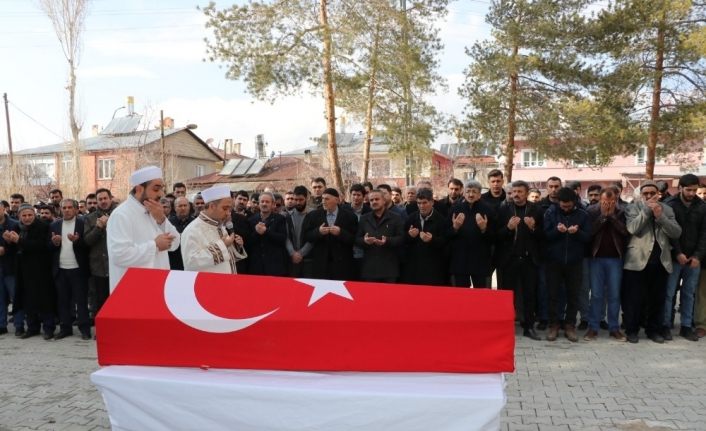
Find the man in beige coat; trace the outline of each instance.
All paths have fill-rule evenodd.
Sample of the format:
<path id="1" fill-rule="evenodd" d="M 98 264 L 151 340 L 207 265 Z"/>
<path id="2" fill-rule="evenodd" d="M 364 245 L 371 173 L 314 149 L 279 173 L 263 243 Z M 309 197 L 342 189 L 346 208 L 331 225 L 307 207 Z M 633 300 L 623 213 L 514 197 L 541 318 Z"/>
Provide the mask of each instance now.
<path id="1" fill-rule="evenodd" d="M 648 319 L 645 331 L 648 338 L 657 343 L 663 343 L 664 339 L 661 334 L 661 322 L 663 318 L 668 274 L 672 272 L 672 264 L 670 240 L 679 238 L 682 230 L 675 218 L 672 208 L 659 201 L 658 186 L 652 181 L 644 181 L 640 188 L 640 197 L 626 207 L 626 225 L 628 232 L 632 235 L 628 244 L 624 265 L 623 300 L 624 321 L 627 339 L 630 343 L 637 343 L 641 320 L 641 312 L 643 304 L 647 303 Z"/>

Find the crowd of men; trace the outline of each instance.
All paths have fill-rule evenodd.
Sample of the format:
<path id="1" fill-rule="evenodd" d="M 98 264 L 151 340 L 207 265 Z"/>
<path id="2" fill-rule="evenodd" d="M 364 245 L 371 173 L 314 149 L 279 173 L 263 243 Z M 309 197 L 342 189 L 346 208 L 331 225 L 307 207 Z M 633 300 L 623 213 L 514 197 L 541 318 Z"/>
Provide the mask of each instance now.
<path id="1" fill-rule="evenodd" d="M 581 184 L 549 177 L 545 196 L 522 180 L 505 185 L 501 170 L 488 172 L 489 189 L 485 193 L 479 181 L 449 180 L 446 198 L 435 199 L 431 183 L 426 180 L 404 190 L 384 184 L 354 184 L 349 188 L 347 201 L 321 177 L 281 194 L 267 190 L 259 193 L 231 192 L 227 185 L 215 185 L 188 199 L 185 184 L 176 183 L 167 195 L 160 168 L 150 166 L 134 172 L 130 178 L 131 194 L 119 207 L 108 189 L 99 189 L 80 202 L 63 198 L 61 190 L 52 190 L 49 203 L 34 207 L 16 193 L 0 209 L 0 334 L 7 333 L 8 305 L 12 304 L 12 317 L 17 337 L 28 338 L 42 333 L 46 340 L 69 337 L 77 325 L 83 339 L 91 339 L 91 321 L 129 266 L 183 270 L 476 288 L 490 288 L 494 273 L 498 289 L 514 290 L 516 314 L 526 337 L 540 341 L 539 331 L 546 331 L 545 338 L 554 342 L 562 331 L 567 340 L 578 342 L 580 329 L 586 342 L 595 340 L 603 329 L 615 340 L 637 343 L 640 329 L 656 344 L 671 339 L 679 290 L 680 336 L 693 342 L 706 335 L 706 279 L 701 272 L 706 246 L 706 189 L 692 173 L 680 177 L 677 195 L 670 196 L 663 185 L 644 180 L 631 203 L 623 202 L 621 183 L 606 187 L 592 185 L 587 188 L 588 202 L 581 199 Z"/>

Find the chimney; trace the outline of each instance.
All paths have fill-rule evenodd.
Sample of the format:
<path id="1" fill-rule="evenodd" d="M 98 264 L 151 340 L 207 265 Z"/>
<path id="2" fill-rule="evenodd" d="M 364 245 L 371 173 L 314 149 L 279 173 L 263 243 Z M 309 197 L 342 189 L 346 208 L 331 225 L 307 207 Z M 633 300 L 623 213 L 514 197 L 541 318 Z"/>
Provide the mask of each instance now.
<path id="1" fill-rule="evenodd" d="M 263 134 L 258 134 L 256 137 L 256 158 L 260 159 L 267 158 L 265 151 L 265 147 L 264 136 Z"/>
<path id="2" fill-rule="evenodd" d="M 94 125 L 92 125 L 92 136 L 98 136 L 100 132 L 100 126 L 96 124 Z"/>
<path id="3" fill-rule="evenodd" d="M 134 97 L 132 96 L 128 96 L 127 99 L 127 104 L 128 116 L 133 116 L 134 114 Z"/>
<path id="4" fill-rule="evenodd" d="M 235 143 L 233 143 L 233 145 L 231 154 L 240 155 L 241 155 L 241 145 L 243 145 L 239 142 Z"/>

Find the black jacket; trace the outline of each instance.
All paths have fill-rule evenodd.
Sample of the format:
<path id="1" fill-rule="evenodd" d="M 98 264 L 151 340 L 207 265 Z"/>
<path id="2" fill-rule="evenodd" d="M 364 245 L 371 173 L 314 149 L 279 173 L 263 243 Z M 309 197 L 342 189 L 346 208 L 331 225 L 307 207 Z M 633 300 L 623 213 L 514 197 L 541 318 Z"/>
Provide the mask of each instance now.
<path id="1" fill-rule="evenodd" d="M 501 205 L 498 211 L 497 224 L 497 236 L 495 258 L 496 267 L 502 267 L 508 264 L 513 257 L 529 258 L 535 265 L 539 265 L 541 261 L 540 250 L 539 245 L 543 238 L 542 211 L 540 206 L 534 203 L 528 202 L 522 207 L 517 207 L 514 202 L 506 202 Z M 510 219 L 515 215 L 532 217 L 535 221 L 535 230 L 530 230 L 528 226 L 522 220 L 515 230 L 508 229 L 507 225 Z M 519 244 L 525 244 L 524 250 L 519 250 Z"/>
<path id="2" fill-rule="evenodd" d="M 74 254 L 82 274 L 87 278 L 90 274 L 88 251 L 88 247 L 85 241 L 84 234 L 84 218 L 75 216 L 75 226 L 74 233 L 79 233 L 79 239 L 73 242 L 72 246 Z M 58 219 L 50 224 L 49 228 L 50 232 L 48 237 L 49 239 L 49 246 L 53 253 L 52 258 L 52 273 L 55 278 L 59 271 L 60 261 L 61 245 L 55 246 L 51 240 L 51 236 L 55 234 L 64 237 L 72 232 L 62 232 L 63 219 Z"/>
<path id="3" fill-rule="evenodd" d="M 258 223 L 262 221 L 261 213 L 257 213 L 249 219 L 250 229 L 249 236 L 247 240 L 248 263 L 248 270 L 249 274 L 262 275 L 287 276 L 288 261 L 289 261 L 286 249 L 286 225 L 285 218 L 281 214 L 275 213 L 270 214 L 265 223 L 267 229 L 263 235 L 256 232 L 255 227 Z"/>
<path id="4" fill-rule="evenodd" d="M 669 198 L 664 202 L 673 209 L 675 215 L 675 219 L 682 228 L 680 239 L 671 241 L 673 247 L 672 256 L 676 261 L 676 256 L 681 253 L 685 254 L 687 258 L 694 256 L 703 262 L 706 255 L 706 203 L 697 197 L 693 199 L 691 205 L 688 207 L 681 201 L 680 193 Z"/>
<path id="5" fill-rule="evenodd" d="M 314 210 L 308 213 L 303 220 L 302 231 L 303 242 L 310 242 L 313 246 L 308 256 L 312 261 L 312 278 L 350 280 L 354 277 L 353 270 L 353 246 L 358 227 L 358 220 L 356 215 L 350 210 L 339 208 L 334 225 L 341 228 L 339 236 L 321 234 L 319 229 L 322 224 L 328 225 L 325 209 Z"/>
<path id="6" fill-rule="evenodd" d="M 17 244 L 16 277 L 16 302 L 13 307 L 15 311 L 24 310 L 28 313 L 54 313 L 56 305 L 56 293 L 52 276 L 52 255 L 47 243 L 49 239 L 49 225 L 35 217 L 34 222 L 28 226 L 20 225 L 20 238 Z"/>
<path id="7" fill-rule="evenodd" d="M 360 218 L 355 244 L 364 249 L 364 255 L 361 270 L 361 279 L 372 279 L 399 278 L 400 255 L 399 251 L 404 242 L 403 231 L 403 223 L 400 217 L 388 210 L 382 216 L 380 220 L 376 220 L 374 212 L 367 213 Z M 384 235 L 386 239 L 386 244 L 382 246 L 374 245 L 369 245 L 364 242 L 364 237 L 366 233 L 379 239 Z"/>
<path id="8" fill-rule="evenodd" d="M 449 217 L 450 255 L 449 270 L 451 274 L 471 274 L 481 276 L 486 276 L 490 275 L 492 248 L 495 240 L 496 228 L 495 211 L 483 201 L 479 200 L 471 205 L 466 201 L 453 207 L 452 213 Z M 464 223 L 458 231 L 454 231 L 451 219 L 461 212 L 465 217 Z M 487 218 L 488 222 L 486 230 L 482 233 L 476 222 L 476 214 L 481 214 Z"/>
<path id="9" fill-rule="evenodd" d="M 448 265 L 445 255 L 445 248 L 448 242 L 449 226 L 447 219 L 437 211 L 433 211 L 431 215 L 426 219 L 422 228 L 421 223 L 420 212 L 411 213 L 405 224 L 403 232 L 405 240 L 405 260 L 401 277 L 402 283 L 428 285 L 447 285 L 448 274 L 447 269 Z M 414 238 L 408 234 L 411 227 L 417 228 L 421 231 L 431 233 L 433 238 L 428 242 L 422 241 L 419 235 Z"/>
<path id="10" fill-rule="evenodd" d="M 586 245 L 591 240 L 591 230 L 587 213 L 582 209 L 576 206 L 568 213 L 561 210 L 559 204 L 554 204 L 544 213 L 543 223 L 547 252 L 546 254 L 548 262 L 564 264 L 574 264 L 581 263 L 584 257 L 584 252 Z M 568 228 L 575 225 L 578 226 L 578 231 L 572 234 L 568 232 L 563 233 L 558 231 L 557 227 L 560 222 Z"/>

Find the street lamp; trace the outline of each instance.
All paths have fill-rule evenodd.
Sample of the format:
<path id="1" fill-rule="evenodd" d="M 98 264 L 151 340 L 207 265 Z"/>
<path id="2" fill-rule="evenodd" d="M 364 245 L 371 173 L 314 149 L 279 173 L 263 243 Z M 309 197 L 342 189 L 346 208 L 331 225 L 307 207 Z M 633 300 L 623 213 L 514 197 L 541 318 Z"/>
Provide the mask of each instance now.
<path id="1" fill-rule="evenodd" d="M 121 106 L 121 107 L 116 108 L 111 119 L 114 119 L 117 112 L 120 110 L 125 108 L 125 106 Z"/>

